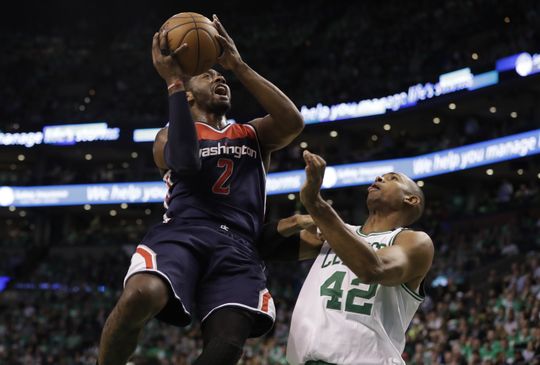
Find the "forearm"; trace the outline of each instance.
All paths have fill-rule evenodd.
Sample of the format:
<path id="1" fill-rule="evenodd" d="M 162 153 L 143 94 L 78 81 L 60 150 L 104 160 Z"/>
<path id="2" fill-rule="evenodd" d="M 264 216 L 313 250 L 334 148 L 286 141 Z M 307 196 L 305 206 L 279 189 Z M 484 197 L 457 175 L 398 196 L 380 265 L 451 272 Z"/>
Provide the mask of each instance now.
<path id="1" fill-rule="evenodd" d="M 320 197 L 314 203 L 305 205 L 307 210 L 322 233 L 332 248 L 343 261 L 357 276 L 363 283 L 369 283 L 377 277 L 382 267 L 382 263 L 380 259 L 367 241 L 358 236 L 347 227 L 332 207 Z"/>
<path id="2" fill-rule="evenodd" d="M 246 88 L 256 99 L 267 113 L 271 115 L 278 122 L 276 125 L 279 129 L 290 131 L 290 133 L 298 133 L 302 130 L 304 125 L 302 117 L 298 109 L 290 99 L 277 87 L 259 74 L 251 68 L 243 61 L 233 70 L 236 76 Z"/>
<path id="3" fill-rule="evenodd" d="M 186 97 L 185 91 L 178 91 L 173 93 L 169 97 L 169 123 L 167 141 L 165 148 L 165 159 L 167 166 L 177 173 L 181 174 L 192 173 L 200 170 L 201 164 L 199 153 L 199 148 L 197 134 Z"/>
<path id="4" fill-rule="evenodd" d="M 294 215 L 287 218 L 279 219 L 277 226 L 277 231 L 281 236 L 288 237 L 292 235 L 300 232 L 303 228 L 299 223 L 299 219 L 297 215 Z"/>
<path id="5" fill-rule="evenodd" d="M 280 229 L 280 223 L 284 227 L 282 221 L 288 221 L 285 225 L 292 225 L 290 217 L 286 219 L 283 219 L 278 222 L 269 222 L 264 225 L 259 239 L 257 242 L 257 248 L 262 259 L 272 261 L 295 261 L 299 259 L 300 234 L 289 229 L 287 237 Z"/>

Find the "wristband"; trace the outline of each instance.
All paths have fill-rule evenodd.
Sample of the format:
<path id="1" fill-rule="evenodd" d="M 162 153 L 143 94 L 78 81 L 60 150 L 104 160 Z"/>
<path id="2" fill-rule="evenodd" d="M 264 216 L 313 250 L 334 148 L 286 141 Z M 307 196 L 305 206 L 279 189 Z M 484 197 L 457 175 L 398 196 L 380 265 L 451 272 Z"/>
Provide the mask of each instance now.
<path id="1" fill-rule="evenodd" d="M 168 85 L 167 90 L 168 88 L 168 92 L 169 91 L 174 88 L 181 87 L 183 88 L 184 87 L 184 83 L 180 80 L 179 79 Z"/>

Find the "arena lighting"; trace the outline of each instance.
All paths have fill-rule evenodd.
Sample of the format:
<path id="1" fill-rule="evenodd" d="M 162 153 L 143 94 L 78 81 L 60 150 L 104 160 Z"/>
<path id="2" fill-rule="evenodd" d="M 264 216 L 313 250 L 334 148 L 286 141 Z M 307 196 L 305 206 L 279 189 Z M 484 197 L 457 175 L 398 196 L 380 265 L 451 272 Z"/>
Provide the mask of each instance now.
<path id="1" fill-rule="evenodd" d="M 119 140 L 120 128 L 109 128 L 106 122 L 100 122 L 98 123 L 78 124 L 45 126 L 43 129 L 43 143 L 47 144 L 64 145 L 72 145 L 81 142 L 106 141 Z"/>
<path id="2" fill-rule="evenodd" d="M 459 91 L 468 90 L 470 91 L 497 84 L 499 80 L 499 75 L 497 71 L 491 71 L 476 75 L 472 74 L 470 67 L 440 75 L 438 83 L 432 83 L 418 84 L 411 86 L 405 91 L 379 98 L 366 99 L 355 102 L 342 103 L 328 106 L 320 103 L 313 107 L 301 106 L 301 112 L 306 124 L 310 124 L 386 114 L 387 112 L 396 111 L 405 108 L 414 106 L 419 102 Z"/>
<path id="3" fill-rule="evenodd" d="M 379 175 L 393 171 L 403 172 L 416 181 L 427 177 L 450 173 L 528 156 L 540 153 L 540 129 L 459 147 L 407 158 L 327 166 L 322 189 L 327 189 L 370 184 Z M 95 204 L 150 203 L 162 202 L 166 192 L 165 184 L 157 182 L 145 182 L 90 184 L 27 187 L 11 186 L 0 187 L 0 207 L 27 207 Z M 267 177 L 267 191 L 268 195 L 297 193 L 305 180 L 305 171 L 301 170 L 271 173 Z M 147 207 L 144 214 L 151 215 L 151 210 Z"/>
<path id="4" fill-rule="evenodd" d="M 515 61 L 515 69 L 518 74 L 523 77 L 540 72 L 540 54 L 536 54 L 532 55 L 526 52 L 519 55 Z"/>
<path id="5" fill-rule="evenodd" d="M 0 276 L 0 292 L 4 291 L 7 286 L 7 285 L 11 279 L 9 276 Z"/>
<path id="6" fill-rule="evenodd" d="M 519 56 L 519 65 L 526 65 L 528 61 L 527 54 L 523 53 L 506 57 L 496 61 L 496 69 L 494 70 L 475 75 L 471 72 L 470 67 L 439 75 L 439 81 L 435 83 L 428 83 L 412 85 L 407 90 L 383 97 L 330 105 L 325 105 L 321 103 L 311 107 L 304 105 L 300 108 L 306 124 L 313 124 L 379 115 L 414 106 L 420 102 L 455 92 L 467 90 L 471 91 L 497 84 L 499 80 L 499 72 L 508 71 L 517 68 Z M 153 142 L 159 128 L 135 129 L 132 136 L 135 142 Z M 537 64 L 538 55 L 529 56 L 533 65 Z M 537 72 L 535 66 L 531 66 L 531 73 Z M 520 66 L 520 70 L 529 68 Z"/>
<path id="7" fill-rule="evenodd" d="M 32 132 L 10 133 L 6 133 L 0 132 L 0 145 L 8 146 L 13 145 L 24 146 L 28 148 L 32 147 L 36 145 L 42 144 L 43 138 L 43 132 Z"/>
<path id="8" fill-rule="evenodd" d="M 161 128 L 146 128 L 144 129 L 135 129 L 133 132 L 133 141 L 136 142 L 152 142 L 154 141 L 157 134 Z"/>
<path id="9" fill-rule="evenodd" d="M 471 91 L 497 84 L 499 80 L 499 73 L 512 70 L 524 77 L 540 72 L 540 54 L 530 54 L 526 52 L 505 57 L 496 61 L 495 70 L 490 71 L 475 75 L 467 68 L 440 75 L 437 83 L 418 84 L 411 86 L 405 91 L 382 97 L 332 105 L 325 105 L 320 103 L 313 107 L 302 106 L 301 111 L 306 124 L 310 124 L 379 115 L 413 106 L 420 102 L 455 92 L 467 90 Z"/>
<path id="10" fill-rule="evenodd" d="M 119 140 L 120 128 L 109 128 L 107 123 L 99 123 L 74 124 L 64 125 L 58 125 L 44 126 L 43 131 L 8 133 L 0 132 L 0 145 L 7 146 L 15 145 L 18 146 L 24 146 L 28 148 L 38 145 L 44 144 L 61 145 L 72 145 L 82 142 L 107 141 Z"/>

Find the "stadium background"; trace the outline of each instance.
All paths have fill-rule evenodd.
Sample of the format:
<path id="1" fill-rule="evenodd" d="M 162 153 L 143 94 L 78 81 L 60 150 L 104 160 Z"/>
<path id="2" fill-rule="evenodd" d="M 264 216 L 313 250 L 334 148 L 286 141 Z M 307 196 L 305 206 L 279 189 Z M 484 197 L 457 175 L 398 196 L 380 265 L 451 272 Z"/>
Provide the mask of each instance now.
<path id="1" fill-rule="evenodd" d="M 309 124 L 299 138 L 287 148 L 274 154 L 271 173 L 302 169 L 301 150 L 306 147 L 325 157 L 330 166 L 424 155 L 529 131 L 528 139 L 535 138 L 536 146 L 525 153 L 500 152 L 500 162 L 481 162 L 477 167 L 451 171 L 445 168 L 420 180 L 427 198 L 426 214 L 416 226 L 432 235 L 437 254 L 426 284 L 427 298 L 408 329 L 404 356 L 408 364 L 535 364 L 540 356 L 540 317 L 539 204 L 540 161 L 537 155 L 540 117 L 539 76 L 534 74 L 540 67 L 539 6 L 537 2 L 476 0 L 435 2 L 285 2 L 172 2 L 62 2 L 16 3 L 1 21 L 0 186 L 21 187 L 52 185 L 159 181 L 159 175 L 152 162 L 150 142 L 133 142 L 133 129 L 161 127 L 167 120 L 167 97 L 163 83 L 153 68 L 150 55 L 151 36 L 167 17 L 181 11 L 196 11 L 208 16 L 217 13 L 248 64 L 280 87 L 299 106 L 312 107 L 380 98 L 409 90 L 413 85 L 439 82 L 441 75 L 468 68 L 449 79 L 488 73 L 491 83 L 472 91 L 469 86 L 376 115 Z M 160 221 L 163 210 L 160 202 L 27 207 L 8 197 L 5 188 L 0 195 L 0 364 L 94 364 L 101 327 L 119 294 L 131 252 L 149 226 Z M 277 324 L 266 337 L 249 341 L 241 364 L 284 364 L 285 344 L 294 301 L 310 263 L 269 263 L 269 286 L 276 300 Z M 197 325 L 181 330 L 150 321 L 133 361 L 137 364 L 190 364 L 202 346 Z M 44 126 L 104 122 L 111 128 L 119 128 L 118 139 L 62 145 L 41 143 L 30 147 L 15 144 L 16 136 L 42 130 Z M 324 190 L 324 195 L 349 223 L 361 223 L 365 215 L 365 184 Z M 241 123 L 264 113 L 231 75 L 226 74 L 234 98 L 230 117 Z M 268 197 L 268 220 L 304 211 L 294 191 Z M 510 56 L 528 52 L 524 63 Z"/>

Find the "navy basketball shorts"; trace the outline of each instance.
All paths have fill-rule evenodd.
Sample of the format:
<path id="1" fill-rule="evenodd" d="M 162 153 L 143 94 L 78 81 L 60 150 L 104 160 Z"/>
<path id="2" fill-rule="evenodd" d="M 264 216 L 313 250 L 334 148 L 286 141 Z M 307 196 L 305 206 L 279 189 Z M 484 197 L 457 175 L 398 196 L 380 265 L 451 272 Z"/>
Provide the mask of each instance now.
<path id="1" fill-rule="evenodd" d="M 191 323 L 194 311 L 202 322 L 218 309 L 225 307 L 237 307 L 246 309 L 254 314 L 255 321 L 250 337 L 262 336 L 272 328 L 275 318 L 275 309 L 273 300 L 266 286 L 266 278 L 263 264 L 252 242 L 232 232 L 225 226 L 206 224 L 182 223 L 171 219 L 171 222 L 159 224 L 150 229 L 132 256 L 130 266 L 124 280 L 124 288 L 130 276 L 142 272 L 150 273 L 160 276 L 170 287 L 171 297 L 167 305 L 155 318 L 176 326 L 185 326 Z"/>

